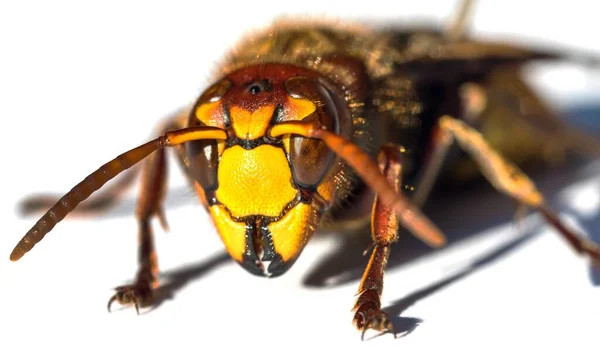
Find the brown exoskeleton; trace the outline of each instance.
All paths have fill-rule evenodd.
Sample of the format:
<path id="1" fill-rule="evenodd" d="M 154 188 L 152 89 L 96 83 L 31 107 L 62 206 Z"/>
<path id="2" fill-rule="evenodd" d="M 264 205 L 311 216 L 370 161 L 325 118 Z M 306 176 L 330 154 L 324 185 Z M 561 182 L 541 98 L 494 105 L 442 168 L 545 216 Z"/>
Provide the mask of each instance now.
<path id="1" fill-rule="evenodd" d="M 577 251 L 600 263 L 600 248 L 566 228 L 546 204 L 535 184 L 516 167 L 538 157 L 556 154 L 566 150 L 598 154 L 597 140 L 572 131 L 555 119 L 520 78 L 518 68 L 531 60 L 564 58 L 561 54 L 469 39 L 463 32 L 461 20 L 447 32 L 350 29 L 305 24 L 281 23 L 242 42 L 223 65 L 216 80 L 193 105 L 166 121 L 161 136 L 120 156 L 101 167 L 66 194 L 27 233 L 12 252 L 11 260 L 18 260 L 73 209 L 112 178 L 145 159 L 137 214 L 141 238 L 139 268 L 133 284 L 119 287 L 110 301 L 137 306 L 151 305 L 157 282 L 157 263 L 150 222 L 153 217 L 163 218 L 161 205 L 165 188 L 165 148 L 176 147 L 183 168 L 210 215 L 230 256 L 252 274 L 271 277 L 283 274 L 292 266 L 315 231 L 326 221 L 343 223 L 346 218 L 371 215 L 373 247 L 355 305 L 354 322 L 359 329 L 393 330 L 380 304 L 385 265 L 400 225 L 435 248 L 443 245 L 446 237 L 420 210 L 436 180 L 466 164 L 445 159 L 454 141 L 494 186 L 523 206 L 538 210 Z M 101 201 L 112 201 L 111 195 L 87 200 L 80 209 L 99 207 Z M 347 204 L 369 200 L 370 204 Z M 509 105 L 511 101 L 528 105 Z"/>

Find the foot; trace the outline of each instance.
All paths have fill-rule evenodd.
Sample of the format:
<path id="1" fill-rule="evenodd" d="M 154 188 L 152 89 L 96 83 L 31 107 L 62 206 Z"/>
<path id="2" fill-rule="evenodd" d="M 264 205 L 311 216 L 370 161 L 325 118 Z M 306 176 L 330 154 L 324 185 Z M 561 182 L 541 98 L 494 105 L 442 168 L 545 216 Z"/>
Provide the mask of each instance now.
<path id="1" fill-rule="evenodd" d="M 379 304 L 374 298 L 368 298 L 376 296 L 375 291 L 365 291 L 358 299 L 355 309 L 355 314 L 353 322 L 360 332 L 362 331 L 361 339 L 364 340 L 364 336 L 367 330 L 371 329 L 382 332 L 389 332 L 396 336 L 395 330 L 393 325 L 386 313 L 381 310 Z"/>
<path id="2" fill-rule="evenodd" d="M 138 282 L 133 284 L 121 286 L 115 288 L 116 292 L 110 299 L 107 306 L 109 312 L 111 312 L 111 306 L 115 301 L 122 305 L 134 305 L 137 313 L 139 316 L 139 308 L 151 304 L 153 297 L 153 291 L 149 284 L 144 282 Z"/>

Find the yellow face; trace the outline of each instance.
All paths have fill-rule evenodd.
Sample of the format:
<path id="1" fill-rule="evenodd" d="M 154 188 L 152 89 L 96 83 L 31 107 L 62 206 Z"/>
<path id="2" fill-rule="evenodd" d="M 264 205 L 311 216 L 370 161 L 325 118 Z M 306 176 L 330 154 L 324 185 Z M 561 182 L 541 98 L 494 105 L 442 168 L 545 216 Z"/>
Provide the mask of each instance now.
<path id="1" fill-rule="evenodd" d="M 206 179 L 197 179 L 196 188 L 211 215 L 217 230 L 229 254 L 251 273 L 264 276 L 276 276 L 284 273 L 293 264 L 320 223 L 322 212 L 334 196 L 335 186 L 332 179 L 326 179 L 326 172 L 309 187 L 298 180 L 305 176 L 297 172 L 304 167 L 296 161 L 300 159 L 296 151 L 302 151 L 289 135 L 274 139 L 268 136 L 268 131 L 275 121 L 300 121 L 318 111 L 315 103 L 307 98 L 293 97 L 284 92 L 278 95 L 276 88 L 268 92 L 250 93 L 260 105 L 249 105 L 243 100 L 246 93 L 242 90 L 236 91 L 230 83 L 224 86 L 226 93 L 209 100 L 200 100 L 190 118 L 200 125 L 223 127 L 228 131 L 228 141 L 208 146 L 196 147 L 195 151 L 189 150 L 188 157 L 193 167 L 194 162 L 209 170 L 214 170 L 213 175 Z M 304 149 L 313 147 L 304 143 Z M 314 157 L 308 154 L 309 159 Z"/>

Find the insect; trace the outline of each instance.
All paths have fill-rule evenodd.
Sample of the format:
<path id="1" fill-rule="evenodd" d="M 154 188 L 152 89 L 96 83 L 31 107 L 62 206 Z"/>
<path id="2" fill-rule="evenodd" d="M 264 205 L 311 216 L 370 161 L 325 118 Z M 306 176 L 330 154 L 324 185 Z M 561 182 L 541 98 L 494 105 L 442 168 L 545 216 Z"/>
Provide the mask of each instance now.
<path id="1" fill-rule="evenodd" d="M 461 21 L 449 31 L 393 31 L 372 33 L 362 30 L 282 24 L 241 44 L 224 65 L 214 84 L 190 107 L 166 121 L 159 137 L 108 162 L 59 200 L 24 237 L 10 256 L 13 261 L 19 259 L 74 208 L 116 175 L 143 161 L 142 189 L 137 212 L 141 236 L 139 269 L 133 284 L 119 287 L 110 302 L 140 306 L 151 304 L 157 272 L 150 222 L 154 217 L 164 220 L 161 205 L 164 192 L 165 152 L 170 146 L 178 151 L 182 166 L 212 219 L 231 257 L 252 274 L 272 277 L 283 274 L 292 266 L 316 229 L 329 220 L 341 224 L 358 216 L 371 216 L 373 239 L 371 257 L 359 288 L 354 321 L 358 329 L 390 330 L 391 325 L 380 304 L 385 264 L 400 225 L 436 248 L 444 244 L 444 235 L 420 210 L 435 182 L 449 172 L 456 172 L 458 163 L 473 162 L 498 190 L 526 206 L 540 211 L 578 251 L 597 261 L 600 257 L 598 247 L 570 231 L 557 219 L 533 184 L 516 166 L 529 160 L 568 149 L 596 153 L 598 143 L 582 134 L 573 134 L 536 103 L 536 97 L 520 79 L 516 68 L 530 60 L 563 58 L 558 54 L 470 40 L 461 31 Z M 449 153 L 455 142 L 474 161 L 451 160 Z M 528 115 L 513 100 L 525 100 L 541 115 Z M 508 119 L 517 129 L 508 129 L 504 124 Z M 495 132 L 506 133 L 501 139 L 493 139 Z M 99 200 L 86 201 L 90 210 Z M 364 198 L 372 204 L 358 204 Z"/>

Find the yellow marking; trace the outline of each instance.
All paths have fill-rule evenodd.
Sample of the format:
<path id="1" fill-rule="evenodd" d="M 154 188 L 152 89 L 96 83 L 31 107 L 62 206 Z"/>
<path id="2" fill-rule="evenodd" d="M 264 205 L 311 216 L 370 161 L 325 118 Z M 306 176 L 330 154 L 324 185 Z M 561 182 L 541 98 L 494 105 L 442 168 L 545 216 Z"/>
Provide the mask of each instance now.
<path id="1" fill-rule="evenodd" d="M 235 106 L 230 109 L 232 124 L 236 136 L 242 139 L 255 139 L 264 136 L 266 130 L 269 125 L 273 115 L 275 107 L 271 105 L 267 105 L 261 107 L 253 112 L 250 112 L 242 108 Z"/>
<path id="2" fill-rule="evenodd" d="M 298 256 L 314 232 L 316 222 L 315 219 L 316 215 L 313 208 L 306 204 L 300 203 L 290 210 L 286 214 L 283 218 L 268 225 L 268 228 L 271 233 L 274 248 L 276 252 L 281 256 L 283 261 L 285 262 Z"/>
<path id="3" fill-rule="evenodd" d="M 316 110 L 316 105 L 311 100 L 299 98 L 299 99 L 289 96 L 284 107 L 283 114 L 286 121 L 300 121 L 311 114 Z"/>
<path id="4" fill-rule="evenodd" d="M 282 149 L 268 145 L 261 145 L 251 150 L 247 150 L 237 145 L 224 150 L 219 164 L 218 173 L 219 187 L 216 192 L 217 199 L 229 209 L 233 216 L 238 217 L 257 214 L 268 216 L 279 216 L 286 205 L 295 198 L 297 191 L 292 185 L 289 164 Z"/>
<path id="5" fill-rule="evenodd" d="M 461 148 L 471 155 L 471 156 L 478 164 L 482 172 L 495 188 L 513 197 L 519 201 L 532 207 L 540 207 L 543 203 L 543 197 L 534 184 L 518 167 L 508 161 L 492 148 L 488 144 L 480 133 L 462 121 L 454 119 L 448 116 L 444 116 L 440 120 L 439 124 L 442 129 L 452 134 L 459 144 Z"/>
<path id="6" fill-rule="evenodd" d="M 196 118 L 207 126 L 220 127 L 223 120 L 223 115 L 222 106 L 219 100 L 215 102 L 211 102 L 205 103 L 198 107 L 195 112 Z"/>
<path id="7" fill-rule="evenodd" d="M 214 205 L 210 207 L 210 212 L 218 232 L 230 256 L 241 263 L 245 249 L 246 231 L 246 223 L 234 221 L 224 207 L 219 205 Z"/>

